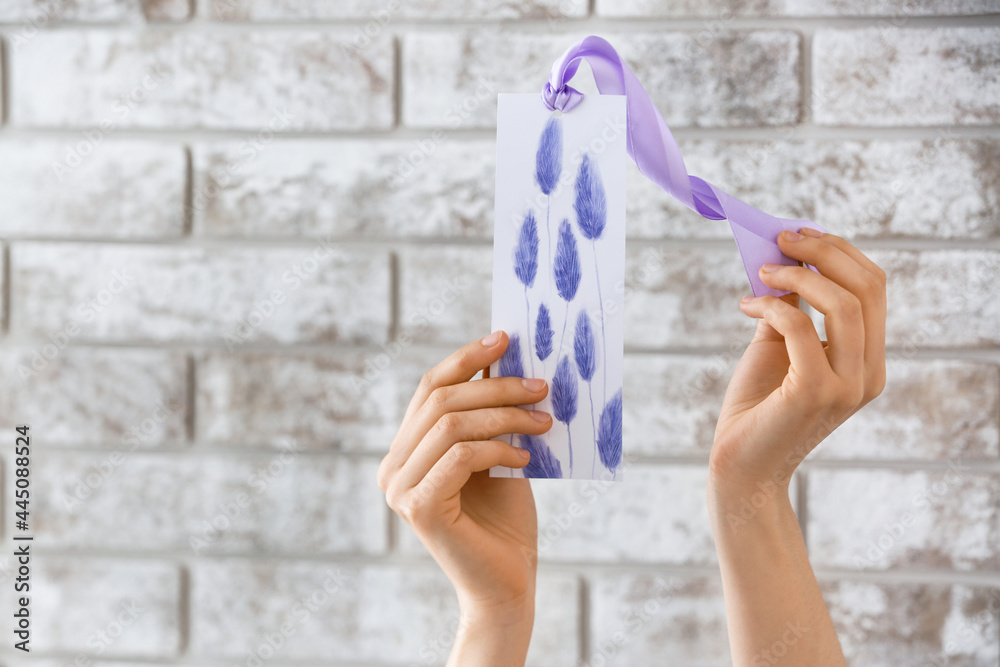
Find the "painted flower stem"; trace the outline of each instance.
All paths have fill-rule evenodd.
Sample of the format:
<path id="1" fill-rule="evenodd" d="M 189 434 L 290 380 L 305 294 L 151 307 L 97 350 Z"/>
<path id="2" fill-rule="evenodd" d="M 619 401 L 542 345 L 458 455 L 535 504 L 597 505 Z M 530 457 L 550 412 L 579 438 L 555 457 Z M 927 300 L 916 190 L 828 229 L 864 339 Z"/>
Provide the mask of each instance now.
<path id="1" fill-rule="evenodd" d="M 607 403 L 607 361 L 607 349 L 605 325 L 604 305 L 601 293 L 601 283 L 599 273 L 599 264 L 596 247 L 596 240 L 592 241 L 594 254 L 595 268 L 595 275 L 599 300 L 601 317 L 602 341 L 602 348 L 605 354 L 602 354 L 602 371 L 603 393 L 602 402 Z"/>
<path id="2" fill-rule="evenodd" d="M 595 442 L 595 445 L 593 449 L 593 457 L 591 478 L 595 478 L 596 468 L 596 462 L 598 458 L 598 449 L 596 445 L 597 431 L 595 416 L 595 409 L 594 405 L 592 383 L 588 381 L 588 391 L 590 400 L 592 424 L 592 431 Z"/>
<path id="3" fill-rule="evenodd" d="M 526 322 L 527 330 L 528 354 L 532 377 L 535 377 L 534 362 L 534 355 L 531 349 L 532 342 L 530 310 L 530 305 L 527 285 L 524 288 L 526 307 Z"/>
<path id="4" fill-rule="evenodd" d="M 568 442 L 569 454 L 569 476 L 572 480 L 573 476 L 573 448 L 570 425 L 567 421 L 566 425 L 567 427 Z"/>

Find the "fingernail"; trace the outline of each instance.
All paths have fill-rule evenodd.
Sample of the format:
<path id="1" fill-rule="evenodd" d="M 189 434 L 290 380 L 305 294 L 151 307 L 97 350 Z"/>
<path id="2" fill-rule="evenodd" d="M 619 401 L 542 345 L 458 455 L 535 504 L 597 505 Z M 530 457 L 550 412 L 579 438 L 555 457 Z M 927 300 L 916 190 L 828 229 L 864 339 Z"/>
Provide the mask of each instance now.
<path id="1" fill-rule="evenodd" d="M 806 236 L 815 237 L 820 237 L 824 234 L 818 230 L 811 228 L 805 227 L 801 229 L 800 228 L 799 233 Z"/>
<path id="2" fill-rule="evenodd" d="M 803 236 L 795 231 L 785 230 L 780 233 L 786 241 L 797 241 L 803 238 Z"/>
<path id="3" fill-rule="evenodd" d="M 741 300 L 741 303 L 747 303 L 753 300 L 754 297 L 751 295 L 746 295 L 748 296 L 744 296 Z"/>
<path id="4" fill-rule="evenodd" d="M 545 381 L 542 379 L 522 379 L 522 385 L 528 390 L 532 392 L 537 392 L 542 390 L 545 385 Z"/>
<path id="5" fill-rule="evenodd" d="M 533 411 L 529 411 L 531 415 L 536 421 L 541 422 L 546 422 L 549 420 L 549 416 L 546 412 L 538 411 L 531 410 Z"/>
<path id="6" fill-rule="evenodd" d="M 776 271 L 780 269 L 784 265 L 769 263 L 765 263 L 760 269 L 765 273 L 771 273 Z"/>
<path id="7" fill-rule="evenodd" d="M 500 340 L 502 332 L 498 330 L 494 332 L 482 339 L 482 344 L 487 347 L 491 347 L 497 344 Z"/>
<path id="8" fill-rule="evenodd" d="M 518 449 L 518 455 L 523 459 L 527 459 L 530 457 L 530 453 L 527 450 L 523 449 Z"/>

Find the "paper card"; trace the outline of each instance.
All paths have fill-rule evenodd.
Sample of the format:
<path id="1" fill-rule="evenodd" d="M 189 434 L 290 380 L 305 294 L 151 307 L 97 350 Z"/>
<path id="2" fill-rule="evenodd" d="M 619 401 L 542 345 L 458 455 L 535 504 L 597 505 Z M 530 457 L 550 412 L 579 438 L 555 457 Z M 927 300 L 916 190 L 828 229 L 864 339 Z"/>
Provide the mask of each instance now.
<path id="1" fill-rule="evenodd" d="M 543 436 L 508 435 L 502 438 L 531 451 L 531 461 L 523 471 L 496 466 L 489 473 L 495 477 L 619 479 L 622 459 L 622 421 L 626 139 L 625 96 L 587 95 L 579 106 L 564 114 L 548 111 L 537 94 L 499 94 L 498 105 L 492 328 L 507 331 L 511 342 L 503 358 L 491 367 L 491 377 L 510 376 L 546 378 L 550 393 L 536 408 L 553 415 L 553 427 Z"/>

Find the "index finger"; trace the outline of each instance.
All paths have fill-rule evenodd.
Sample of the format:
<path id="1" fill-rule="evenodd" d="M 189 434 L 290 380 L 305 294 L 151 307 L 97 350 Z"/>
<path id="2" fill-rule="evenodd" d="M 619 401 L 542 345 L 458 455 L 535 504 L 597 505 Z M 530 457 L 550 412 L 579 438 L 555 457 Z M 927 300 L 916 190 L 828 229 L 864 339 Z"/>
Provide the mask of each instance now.
<path id="1" fill-rule="evenodd" d="M 471 380 L 480 370 L 487 368 L 501 357 L 506 350 L 509 340 L 505 332 L 496 331 L 481 339 L 470 343 L 457 350 L 424 374 L 408 406 L 403 422 L 407 422 L 416 410 L 425 403 L 432 392 L 437 388 Z"/>

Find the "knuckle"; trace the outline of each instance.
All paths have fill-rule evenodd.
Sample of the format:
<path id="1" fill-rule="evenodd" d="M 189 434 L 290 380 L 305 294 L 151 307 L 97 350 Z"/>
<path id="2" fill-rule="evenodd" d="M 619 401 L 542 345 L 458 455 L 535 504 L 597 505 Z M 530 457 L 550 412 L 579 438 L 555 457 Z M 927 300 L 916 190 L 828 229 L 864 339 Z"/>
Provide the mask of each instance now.
<path id="1" fill-rule="evenodd" d="M 451 392 L 449 388 L 445 386 L 441 386 L 432 390 L 428 397 L 428 403 L 429 407 L 437 409 L 443 409 L 447 404 L 450 398 Z"/>
<path id="2" fill-rule="evenodd" d="M 796 309 L 787 309 L 783 308 L 775 310 L 775 316 L 785 330 L 793 334 L 801 334 L 809 330 L 813 330 L 814 326 L 812 321 L 807 314 L 800 310 Z"/>
<path id="3" fill-rule="evenodd" d="M 833 395 L 832 400 L 832 404 L 836 409 L 847 412 L 854 409 L 861 403 L 864 395 L 864 385 L 862 381 L 856 382 L 846 382 L 841 384 L 837 391 Z"/>
<path id="4" fill-rule="evenodd" d="M 392 498 L 390 505 L 394 512 L 410 525 L 419 522 L 422 513 L 422 509 L 425 504 L 420 495 L 415 489 L 410 493 L 396 491 L 393 487 L 391 490 Z"/>
<path id="5" fill-rule="evenodd" d="M 419 382 L 418 389 L 428 394 L 432 393 L 435 388 L 435 372 L 433 368 L 424 373 Z"/>
<path id="6" fill-rule="evenodd" d="M 460 425 L 460 417 L 454 413 L 446 413 L 438 419 L 435 426 L 438 432 L 446 435 L 452 433 L 458 429 Z"/>
<path id="7" fill-rule="evenodd" d="M 387 488 L 385 493 L 388 506 L 396 513 L 402 516 L 400 509 L 402 506 L 404 499 L 402 491 L 398 486 L 390 484 Z"/>
<path id="8" fill-rule="evenodd" d="M 474 449 L 472 444 L 468 442 L 460 442 L 451 447 L 449 454 L 452 462 L 459 465 L 464 464 L 468 464 L 472 459 L 474 455 Z"/>

